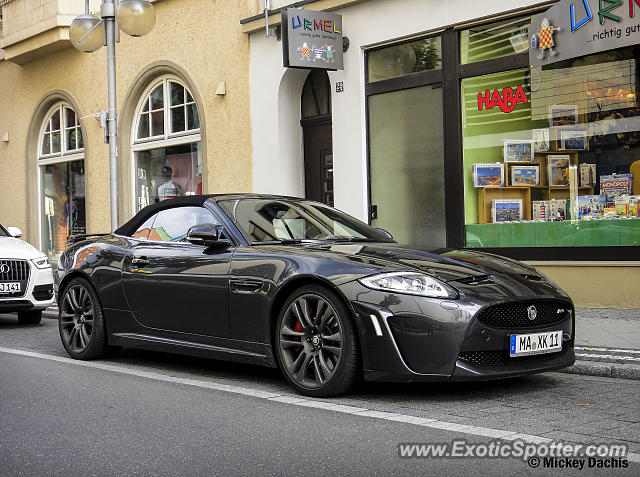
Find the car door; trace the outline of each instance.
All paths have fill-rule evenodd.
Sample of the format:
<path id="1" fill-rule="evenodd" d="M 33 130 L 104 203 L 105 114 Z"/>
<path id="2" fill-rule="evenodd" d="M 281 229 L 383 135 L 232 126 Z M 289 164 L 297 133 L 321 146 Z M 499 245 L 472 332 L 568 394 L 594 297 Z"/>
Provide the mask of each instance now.
<path id="1" fill-rule="evenodd" d="M 210 210 L 200 206 L 183 206 L 163 210 L 157 213 L 151 225 L 149 220 L 145 222 L 145 232 L 133 236 L 141 240 L 135 242 L 123 266 L 123 284 L 129 305 L 137 320 L 146 327 L 175 332 L 221 337 L 229 337 L 228 295 L 230 265 L 233 247 L 224 245 L 207 247 L 186 242 L 187 231 L 194 225 L 208 223 L 219 225 L 219 221 Z"/>

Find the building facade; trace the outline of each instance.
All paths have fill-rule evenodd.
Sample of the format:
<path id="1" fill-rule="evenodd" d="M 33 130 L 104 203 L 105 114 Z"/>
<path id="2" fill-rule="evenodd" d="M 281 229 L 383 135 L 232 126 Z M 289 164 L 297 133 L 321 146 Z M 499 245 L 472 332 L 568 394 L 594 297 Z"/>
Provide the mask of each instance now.
<path id="1" fill-rule="evenodd" d="M 231 191 L 251 191 L 252 185 L 249 86 L 249 40 L 242 32 L 238 19 L 257 9 L 257 1 L 155 0 L 156 25 L 148 35 L 136 39 L 121 33 L 116 49 L 117 77 L 119 220 L 121 224 L 144 205 L 177 195 Z M 78 52 L 69 42 L 69 24 L 78 15 L 84 13 L 84 0 L 1 0 L 2 14 L 0 41 L 0 167 L 0 222 L 22 228 L 26 239 L 47 253 L 54 265 L 69 233 L 98 233 L 110 231 L 109 157 L 99 113 L 107 109 L 106 48 L 90 54 Z M 98 13 L 101 1 L 91 0 L 90 11 Z"/>
<path id="2" fill-rule="evenodd" d="M 155 0 L 157 22 L 150 34 L 137 39 L 122 34 L 117 49 L 119 221 L 123 222 L 144 205 L 176 195 L 250 191 L 305 196 L 335 206 L 392 233 L 398 241 L 437 247 L 471 247 L 524 260 L 551 276 L 582 306 L 638 307 L 636 285 L 640 278 L 640 222 L 634 197 L 640 195 L 639 29 L 631 24 L 638 4 L 627 0 L 604 16 L 595 0 L 541 2 L 532 0 L 469 2 L 465 0 L 335 0 L 271 1 L 268 22 L 274 33 L 267 36 L 263 0 Z M 69 23 L 85 9 L 83 0 L 1 0 L 0 55 L 0 223 L 22 227 L 26 238 L 56 260 L 69 233 L 98 233 L 110 230 L 108 145 L 99 118 L 107 103 L 105 48 L 91 54 L 77 52 L 69 43 Z M 281 10 L 289 6 L 341 15 L 344 44 L 343 70 L 283 67 Z M 588 47 L 576 45 L 573 35 L 592 34 Z M 90 0 L 91 11 L 98 11 L 100 0 Z M 310 36 L 307 53 L 318 49 Z"/>
<path id="3" fill-rule="evenodd" d="M 297 2 L 271 2 L 270 28 L 281 24 L 281 10 L 289 6 L 340 14 L 348 47 L 344 54 L 344 69 L 335 71 L 284 68 L 282 46 L 277 37 L 265 35 L 265 20 L 259 13 L 242 21 L 244 31 L 250 38 L 254 191 L 307 196 L 331 204 L 392 233 L 398 241 L 437 247 L 471 247 L 527 261 L 553 278 L 582 306 L 637 307 L 637 284 L 640 279 L 640 223 L 636 196 L 640 194 L 639 54 L 640 34 L 631 26 L 635 3 L 624 1 L 616 12 L 600 12 L 599 1 L 547 2 L 520 0 L 507 3 L 498 1 L 372 0 L 352 1 L 322 0 Z M 626 41 L 607 46 L 596 41 L 619 33 Z M 308 46 L 313 53 L 319 46 L 310 21 Z M 573 35 L 588 32 L 591 37 L 578 46 Z"/>

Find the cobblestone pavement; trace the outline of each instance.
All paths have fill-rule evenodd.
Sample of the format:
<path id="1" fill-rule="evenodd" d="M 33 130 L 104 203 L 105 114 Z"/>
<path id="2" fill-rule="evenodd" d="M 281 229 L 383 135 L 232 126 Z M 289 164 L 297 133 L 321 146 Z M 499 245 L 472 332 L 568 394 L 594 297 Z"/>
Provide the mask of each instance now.
<path id="1" fill-rule="evenodd" d="M 608 309 L 576 308 L 576 346 L 584 346 L 631 349 L 640 350 L 640 309 Z"/>
<path id="2" fill-rule="evenodd" d="M 457 423 L 507 430 L 578 443 L 606 443 L 619 442 L 628 444 L 631 452 L 640 452 L 640 407 L 637 402 L 640 391 L 640 381 L 559 373 L 546 373 L 522 378 L 479 383 L 398 384 L 366 383 L 353 395 L 331 400 L 332 403 L 366 407 L 375 410 L 393 412 Z M 172 376 L 215 381 L 267 391 L 291 392 L 277 370 L 180 356 L 127 349 L 108 363 L 124 367 L 157 372 Z M 19 325 L 15 315 L 0 315 L 0 347 L 32 351 L 58 356 L 66 356 L 59 339 L 56 321 L 45 319 L 40 325 L 30 326 Z"/>

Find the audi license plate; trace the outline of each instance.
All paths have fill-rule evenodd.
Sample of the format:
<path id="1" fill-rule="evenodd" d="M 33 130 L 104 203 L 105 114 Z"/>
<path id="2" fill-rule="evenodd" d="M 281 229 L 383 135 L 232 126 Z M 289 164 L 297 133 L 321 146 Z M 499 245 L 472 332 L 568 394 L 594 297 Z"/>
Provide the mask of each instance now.
<path id="1" fill-rule="evenodd" d="M 21 290 L 20 283 L 18 282 L 0 282 L 0 293 L 11 293 L 20 292 Z"/>
<path id="2" fill-rule="evenodd" d="M 562 348 L 562 330 L 539 333 L 510 335 L 510 357 L 526 355 L 549 353 L 560 351 Z"/>

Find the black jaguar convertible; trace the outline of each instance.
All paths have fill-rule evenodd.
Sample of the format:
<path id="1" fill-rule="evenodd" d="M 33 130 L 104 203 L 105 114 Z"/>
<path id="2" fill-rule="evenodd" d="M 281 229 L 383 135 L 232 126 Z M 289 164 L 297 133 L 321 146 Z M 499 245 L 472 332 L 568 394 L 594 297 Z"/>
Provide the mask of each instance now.
<path id="1" fill-rule="evenodd" d="M 394 242 L 390 235 L 326 205 L 291 197 L 235 194 L 181 197 L 148 206 L 112 234 L 95 237 L 75 237 L 61 257 L 57 271 L 60 335 L 66 351 L 76 359 L 101 358 L 111 349 L 123 346 L 180 353 L 278 367 L 296 390 L 309 396 L 329 396 L 347 392 L 357 380 L 408 381 L 476 380 L 511 377 L 566 367 L 574 362 L 574 310 L 570 298 L 548 278 L 528 265 L 495 255 L 467 250 L 413 248 Z"/>

